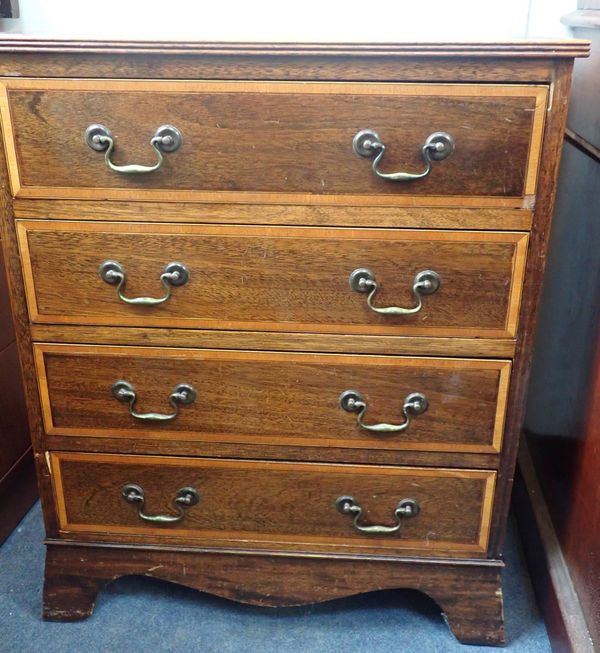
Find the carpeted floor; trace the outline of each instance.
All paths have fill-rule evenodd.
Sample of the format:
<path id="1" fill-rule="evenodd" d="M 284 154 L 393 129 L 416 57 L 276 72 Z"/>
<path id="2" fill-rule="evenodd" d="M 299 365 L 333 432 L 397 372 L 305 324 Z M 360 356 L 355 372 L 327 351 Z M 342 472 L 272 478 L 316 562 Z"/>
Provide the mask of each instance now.
<path id="1" fill-rule="evenodd" d="M 411 653 L 492 652 L 488 647 L 462 647 L 451 635 L 434 603 L 416 592 L 381 592 L 308 607 L 276 610 L 245 606 L 170 584 L 143 578 L 123 578 L 101 593 L 93 616 L 86 621 L 74 623 L 41 622 L 40 615 L 44 547 L 40 508 L 37 504 L 0 549 L 0 652 L 5 653 L 133 653 L 142 652 L 163 653 L 356 653 L 392 651 Z M 500 650 L 522 653 L 550 653 L 551 649 L 543 622 L 536 607 L 514 527 L 511 523 L 504 580 L 508 647 Z"/>

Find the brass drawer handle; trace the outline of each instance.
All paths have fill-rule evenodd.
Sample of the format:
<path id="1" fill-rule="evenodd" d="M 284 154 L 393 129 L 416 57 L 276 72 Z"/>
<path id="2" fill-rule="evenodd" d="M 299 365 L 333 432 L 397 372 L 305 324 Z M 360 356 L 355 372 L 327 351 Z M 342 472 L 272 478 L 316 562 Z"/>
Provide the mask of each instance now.
<path id="1" fill-rule="evenodd" d="M 99 266 L 99 273 L 102 280 L 111 285 L 116 285 L 117 294 L 120 300 L 129 305 L 136 305 L 153 306 L 161 304 L 170 299 L 173 286 L 181 286 L 187 283 L 189 279 L 189 272 L 183 264 L 176 262 L 172 262 L 166 265 L 160 277 L 161 283 L 166 291 L 165 295 L 159 298 L 145 297 L 140 297 L 130 298 L 125 296 L 123 292 L 123 287 L 126 281 L 126 274 L 124 268 L 119 262 L 111 260 L 106 260 Z"/>
<path id="2" fill-rule="evenodd" d="M 134 164 L 122 165 L 116 165 L 110 160 L 115 144 L 111 131 L 102 124 L 92 124 L 85 131 L 85 141 L 89 147 L 96 151 L 105 152 L 105 162 L 108 168 L 115 172 L 125 174 L 146 174 L 157 170 L 163 165 L 163 153 L 175 152 L 182 145 L 182 136 L 180 131 L 172 125 L 164 125 L 158 128 L 150 141 L 151 145 L 157 156 L 157 162 L 150 166 Z"/>
<path id="3" fill-rule="evenodd" d="M 135 484 L 129 483 L 122 487 L 121 493 L 124 499 L 130 503 L 139 503 L 138 516 L 144 521 L 157 524 L 167 524 L 176 523 L 182 521 L 185 515 L 184 509 L 196 505 L 200 502 L 200 496 L 198 492 L 195 488 L 189 487 L 181 488 L 177 493 L 173 501 L 174 508 L 177 510 L 177 514 L 173 515 L 157 514 L 159 515 L 148 515 L 144 513 L 145 496 L 143 488 Z"/>
<path id="4" fill-rule="evenodd" d="M 428 408 L 428 400 L 426 396 L 418 392 L 410 393 L 405 399 L 402 407 L 402 411 L 405 421 L 400 424 L 392 424 L 382 423 L 369 425 L 364 423 L 363 419 L 367 409 L 367 404 L 365 398 L 360 392 L 353 390 L 346 390 L 339 396 L 339 404 L 342 409 L 348 412 L 357 413 L 356 421 L 359 426 L 364 429 L 372 432 L 383 433 L 396 433 L 404 431 L 408 428 L 411 423 L 411 418 L 424 413 Z"/>
<path id="5" fill-rule="evenodd" d="M 359 503 L 351 496 L 340 496 L 335 503 L 337 509 L 341 514 L 353 516 L 353 525 L 355 529 L 363 533 L 372 534 L 391 534 L 400 530 L 402 523 L 402 519 L 416 516 L 420 510 L 418 502 L 412 499 L 402 499 L 397 505 L 394 511 L 394 515 L 396 522 L 395 526 L 373 525 L 363 525 L 359 523 L 363 513 L 363 509 Z"/>
<path id="6" fill-rule="evenodd" d="M 195 390 L 191 385 L 182 383 L 176 386 L 169 396 L 169 403 L 174 408 L 174 412 L 169 414 L 157 413 L 137 413 L 134 409 L 134 405 L 137 399 L 137 396 L 133 385 L 126 381 L 122 380 L 118 380 L 113 384 L 111 389 L 114 397 L 116 400 L 129 404 L 129 412 L 134 419 L 145 421 L 170 421 L 179 415 L 179 406 L 192 404 L 197 399 L 197 394 Z"/>
<path id="7" fill-rule="evenodd" d="M 364 268 L 357 268 L 349 275 L 349 283 L 352 290 L 359 293 L 368 293 L 367 300 L 368 307 L 374 312 L 385 315 L 410 315 L 418 313 L 423 307 L 423 303 L 422 299 L 424 295 L 430 295 L 436 292 L 439 288 L 441 284 L 441 279 L 439 274 L 432 270 L 425 270 L 420 272 L 415 275 L 412 286 L 412 292 L 417 303 L 415 307 L 407 308 L 393 306 L 387 307 L 377 307 L 372 304 L 373 300 L 378 288 L 375 276 L 373 272 Z"/>
<path id="8" fill-rule="evenodd" d="M 429 135 L 422 146 L 421 151 L 426 167 L 421 173 L 398 172 L 394 173 L 384 173 L 379 170 L 379 165 L 384 155 L 386 148 L 376 131 L 369 129 L 363 129 L 354 136 L 353 143 L 353 149 L 356 154 L 364 158 L 374 158 L 372 164 L 372 171 L 374 175 L 382 179 L 394 181 L 410 181 L 420 179 L 429 175 L 432 169 L 432 161 L 443 161 L 454 152 L 454 140 L 447 132 L 435 132 Z"/>

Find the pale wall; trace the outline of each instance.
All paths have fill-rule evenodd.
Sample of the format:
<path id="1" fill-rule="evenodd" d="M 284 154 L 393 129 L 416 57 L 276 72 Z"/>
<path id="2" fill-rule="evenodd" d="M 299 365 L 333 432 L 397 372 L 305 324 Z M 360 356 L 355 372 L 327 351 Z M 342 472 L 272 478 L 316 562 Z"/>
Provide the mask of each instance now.
<path id="1" fill-rule="evenodd" d="M 369 2 L 354 0 L 306 0 L 296 3 L 268 0 L 225 0 L 218 2 L 190 0 L 104 0 L 100 3 L 83 0 L 18 0 L 22 18 L 0 21 L 0 28 L 5 31 L 79 38 L 227 40 L 304 41 L 415 41 L 506 40 L 536 36 L 564 36 L 568 34 L 558 18 L 576 8 L 576 0 L 504 0 L 497 2 L 486 0 L 404 0 Z"/>

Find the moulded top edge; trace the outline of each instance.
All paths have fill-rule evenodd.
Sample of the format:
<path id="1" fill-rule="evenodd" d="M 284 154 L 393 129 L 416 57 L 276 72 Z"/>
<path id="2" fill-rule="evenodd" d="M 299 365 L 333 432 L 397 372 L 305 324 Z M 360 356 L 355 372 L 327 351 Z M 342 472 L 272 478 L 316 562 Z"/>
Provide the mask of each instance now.
<path id="1" fill-rule="evenodd" d="M 53 39 L 40 36 L 31 36 L 3 34 L 0 39 L 0 52 L 15 53 L 109 54 L 144 54 L 225 56 L 311 56 L 402 57 L 417 56 L 436 57 L 517 57 L 568 58 L 589 56 L 590 42 L 582 39 L 497 41 L 493 42 L 463 42 L 345 43 L 326 43 L 204 42 L 174 41 L 116 41 Z"/>

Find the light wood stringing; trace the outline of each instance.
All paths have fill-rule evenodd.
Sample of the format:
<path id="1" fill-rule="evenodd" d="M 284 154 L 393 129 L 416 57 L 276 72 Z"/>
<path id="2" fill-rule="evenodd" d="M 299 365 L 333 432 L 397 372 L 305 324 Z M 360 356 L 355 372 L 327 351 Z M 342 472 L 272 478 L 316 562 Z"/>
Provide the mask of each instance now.
<path id="1" fill-rule="evenodd" d="M 473 545 L 464 543 L 409 541 L 398 542 L 357 537 L 350 544 L 348 538 L 339 538 L 312 536 L 293 536 L 277 535 L 276 542 L 272 536 L 248 538 L 247 532 L 222 532 L 222 539 L 214 540 L 214 532 L 195 530 L 192 537 L 205 539 L 208 543 L 219 544 L 226 541 L 231 545 L 232 540 L 240 540 L 249 545 L 255 540 L 274 544 L 300 542 L 322 546 L 345 546 L 388 549 L 415 549 L 441 551 L 485 552 L 489 538 L 493 498 L 496 480 L 496 472 L 484 470 L 461 470 L 438 468 L 434 469 L 361 465 L 342 465 L 330 464 L 254 461 L 236 461 L 217 459 L 180 458 L 170 457 L 80 453 L 72 452 L 50 452 L 53 488 L 61 533 L 106 533 L 106 527 L 101 524 L 73 524 L 68 521 L 60 464 L 62 460 L 67 461 L 120 463 L 145 465 L 156 464 L 162 467 L 185 465 L 194 468 L 238 468 L 246 466 L 250 469 L 263 469 L 267 475 L 269 470 L 280 469 L 317 472 L 322 475 L 333 471 L 350 475 L 354 473 L 381 475 L 469 478 L 485 480 L 484 498 L 481 504 L 479 542 Z M 141 524 L 135 527 L 121 526 L 114 530 L 115 534 L 142 534 L 159 536 L 190 537 L 190 530 L 179 527 L 166 529 Z"/>
<path id="2" fill-rule="evenodd" d="M 141 326 L 140 321 L 145 326 L 232 328 L 241 330 L 296 331 L 319 333 L 339 333 L 395 335 L 416 335 L 501 338 L 513 337 L 516 333 L 528 240 L 527 234 L 510 232 L 428 231 L 413 231 L 370 229 L 355 230 L 343 228 L 231 227 L 166 224 L 122 223 L 105 224 L 95 222 L 17 221 L 17 234 L 21 256 L 30 320 L 40 323 Z M 176 315 L 155 318 L 149 311 L 142 316 L 133 310 L 131 316 L 121 312 L 123 307 L 115 303 L 121 313 L 117 316 L 97 314 L 92 316 L 68 315 L 61 312 L 51 314 L 39 312 L 28 237 L 28 231 L 60 231 L 70 232 L 140 234 L 150 235 L 171 234 L 188 234 L 192 235 L 311 239 L 355 239 L 392 241 L 439 242 L 514 243 L 513 267 L 504 329 L 487 328 L 430 326 L 420 324 L 403 324 L 398 319 L 389 324 L 367 311 L 368 319 L 379 322 L 374 324 L 305 323 L 298 321 L 248 321 L 225 319 L 205 319 L 190 317 L 181 318 Z M 98 262 L 107 256 L 105 252 L 98 252 Z M 471 291 L 476 295 L 478 291 L 475 283 Z M 348 290 L 349 297 L 355 300 L 353 291 Z M 364 296 L 359 298 L 361 302 L 367 302 Z M 456 303 L 455 310 L 460 310 L 460 304 Z M 94 279 L 98 271 L 94 269 Z M 344 288 L 348 284 L 344 278 Z"/>
<path id="3" fill-rule="evenodd" d="M 329 546 L 311 545 L 311 554 L 291 553 L 293 545 L 282 543 L 275 547 L 256 541 L 234 556 L 227 540 L 215 543 L 222 551 L 204 550 L 202 542 L 143 535 L 121 535 L 118 547 L 111 532 L 69 533 L 59 532 L 56 501 L 45 462 L 38 467 L 47 534 L 51 543 L 46 568 L 45 617 L 65 620 L 90 615 L 98 589 L 109 579 L 128 573 L 152 573 L 158 577 L 237 600 L 277 606 L 321 601 L 380 588 L 411 587 L 426 592 L 441 605 L 456 636 L 463 643 L 502 644 L 502 595 L 499 572 L 518 441 L 521 428 L 542 274 L 546 257 L 556 179 L 566 117 L 573 57 L 588 55 L 588 42 L 472 44 L 221 44 L 58 41 L 7 37 L 0 41 L 2 75 L 7 77 L 80 78 L 178 79 L 187 80 L 217 79 L 292 80 L 331 80 L 424 82 L 546 84 L 550 91 L 536 193 L 504 210 L 513 217 L 509 225 L 496 224 L 502 216 L 487 213 L 503 209 L 493 198 L 460 198 L 474 208 L 486 205 L 486 217 L 473 224 L 445 214 L 449 205 L 445 198 L 435 197 L 420 206 L 435 209 L 431 224 L 425 215 L 417 217 L 408 204 L 396 224 L 392 207 L 380 207 L 377 226 L 407 227 L 532 230 L 517 339 L 439 338 L 248 333 L 249 348 L 267 349 L 273 343 L 285 350 L 322 350 L 352 352 L 393 352 L 489 356 L 501 350 L 514 357 L 505 436 L 501 454 L 488 463 L 498 469 L 486 550 L 444 552 L 445 561 L 433 551 L 402 552 L 401 558 L 391 551 L 369 550 L 370 555 L 340 554 Z M 44 441 L 30 338 L 77 342 L 110 342 L 110 331 L 118 344 L 168 344 L 169 337 L 191 346 L 194 338 L 242 349 L 246 332 L 225 331 L 223 343 L 218 343 L 219 331 L 68 326 L 29 325 L 15 233 L 6 166 L 0 166 L 6 252 L 26 385 L 37 461 L 50 460 L 44 444 L 70 451 L 81 445 L 86 450 L 132 453 L 113 440 L 99 445 L 95 439 L 72 441 L 67 437 L 51 436 L 53 442 Z M 308 214 L 306 224 L 366 226 L 361 216 L 343 216 L 344 206 L 313 206 L 306 215 L 301 204 L 291 202 L 283 218 L 276 214 L 283 204 L 273 201 L 273 211 L 265 219 L 268 224 L 300 224 Z M 139 196 L 140 203 L 67 200 L 58 219 L 70 220 L 81 210 L 81 219 L 120 219 L 115 216 L 91 215 L 95 206 L 122 211 L 122 220 L 135 220 L 134 205 L 143 215 L 144 202 L 160 211 L 147 197 Z M 484 454 L 414 454 L 409 464 L 405 458 L 392 461 L 399 465 L 488 468 Z M 53 218 L 53 202 L 21 198 L 14 203 L 23 218 Z M 232 196 L 230 205 L 217 198 L 211 209 L 222 203 L 222 222 L 240 222 L 234 206 L 249 207 Z M 247 447 L 243 452 L 212 449 L 214 457 L 261 459 L 262 454 Z M 197 454 L 174 447 L 161 450 L 162 456 Z M 361 463 L 392 463 L 381 458 L 371 459 L 366 449 Z M 181 221 L 197 221 L 189 207 L 182 214 Z M 269 583 L 283 569 L 285 581 Z M 342 456 L 325 462 L 352 462 Z"/>
<path id="4" fill-rule="evenodd" d="M 138 202 L 61 199 L 48 200 L 17 197 L 14 201 L 14 216 L 19 219 L 133 221 L 141 221 L 215 224 L 298 225 L 306 226 L 451 229 L 518 231 L 527 231 L 532 227 L 533 210 L 508 208 L 430 207 L 340 206 L 244 204 L 240 203 L 225 204 L 169 202 Z"/>
<path id="5" fill-rule="evenodd" d="M 420 204 L 427 206 L 496 206 L 520 208 L 531 208 L 531 198 L 535 193 L 549 87 L 536 85 L 456 84 L 352 83 L 346 82 L 289 82 L 213 81 L 199 82 L 177 81 L 37 79 L 4 79 L 0 84 L 0 111 L 12 196 L 26 197 L 111 199 L 149 201 L 261 202 L 266 203 L 334 205 L 339 204 L 405 206 Z M 70 90 L 115 92 L 128 90 L 174 92 L 246 93 L 250 92 L 273 93 L 332 94 L 338 93 L 434 96 L 439 95 L 456 96 L 534 97 L 535 106 L 523 196 L 519 198 L 508 197 L 462 196 L 360 195 L 331 195 L 273 192 L 179 190 L 115 188 L 71 188 L 23 186 L 21 182 L 8 94 L 10 89 L 43 90 Z"/>
<path id="6" fill-rule="evenodd" d="M 286 353 L 180 349 L 171 348 L 127 347 L 55 344 L 45 344 L 35 343 L 34 353 L 45 431 L 50 435 L 131 439 L 144 438 L 166 440 L 194 440 L 212 442 L 244 442 L 260 444 L 370 448 L 396 448 L 415 451 L 442 451 L 472 453 L 497 453 L 501 450 L 511 366 L 509 361 L 474 359 L 365 356 L 352 356 L 337 354 L 292 354 Z M 168 426 L 128 429 L 121 432 L 114 425 L 108 424 L 101 428 L 74 428 L 55 425 L 52 415 L 52 405 L 44 358 L 46 354 L 90 355 L 104 353 L 125 358 L 143 357 L 158 354 L 162 359 L 174 358 L 186 360 L 221 360 L 290 362 L 303 363 L 311 362 L 362 366 L 370 364 L 411 367 L 436 367 L 461 370 L 465 368 L 499 370 L 499 378 L 496 409 L 491 446 L 465 443 L 456 444 L 413 441 L 402 440 L 399 444 L 388 439 L 368 437 L 341 442 L 324 434 L 317 444 L 313 438 L 291 437 L 262 437 L 258 439 L 254 435 L 235 433 L 195 433 L 191 431 L 169 430 Z M 349 430 L 354 428 L 354 415 L 348 415 Z M 395 415 L 399 411 L 390 399 L 390 412 Z M 201 395 L 197 401 L 202 402 Z"/>
<path id="7" fill-rule="evenodd" d="M 468 338 L 354 335 L 285 333 L 280 331 L 271 333 L 252 331 L 213 330 L 123 327 L 117 330 L 111 327 L 70 325 L 54 325 L 34 324 L 30 327 L 33 340 L 38 342 L 181 347 L 213 349 L 232 349 L 336 353 L 341 352 L 371 354 L 497 358 L 512 358 L 515 351 L 515 340 L 510 338 Z"/>

